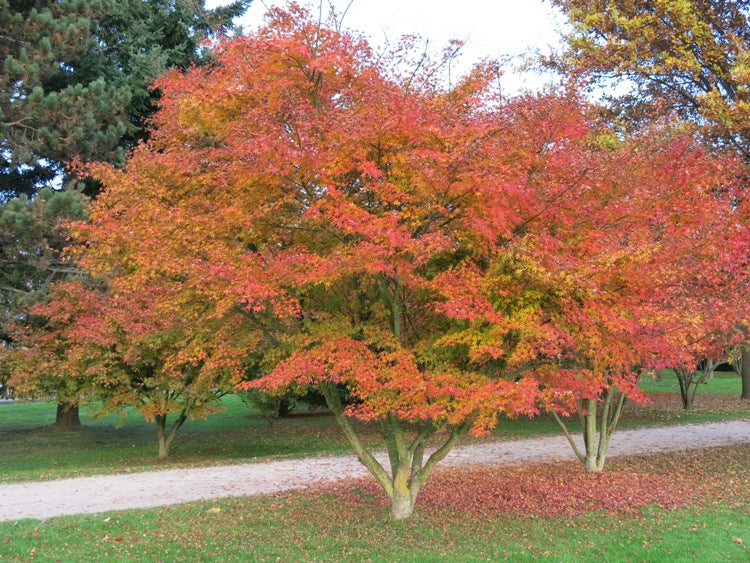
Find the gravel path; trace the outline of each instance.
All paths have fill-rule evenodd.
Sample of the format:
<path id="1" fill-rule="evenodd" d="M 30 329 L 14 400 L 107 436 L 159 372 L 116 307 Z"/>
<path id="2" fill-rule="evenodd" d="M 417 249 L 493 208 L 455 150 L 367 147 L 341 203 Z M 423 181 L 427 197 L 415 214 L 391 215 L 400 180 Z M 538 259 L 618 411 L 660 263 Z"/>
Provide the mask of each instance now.
<path id="1" fill-rule="evenodd" d="M 166 505 L 196 500 L 238 496 L 252 496 L 308 487 L 344 478 L 365 476 L 367 472 L 354 456 L 329 456 L 225 466 L 171 470 L 0 485 L 0 521 L 27 518 L 44 519 L 60 515 L 89 513 Z M 613 435 L 609 456 L 653 453 L 676 450 L 693 449 L 750 442 L 750 420 L 622 430 Z M 547 437 L 457 446 L 441 465 L 454 466 L 479 463 L 505 465 L 575 459 L 572 450 L 563 435 Z"/>

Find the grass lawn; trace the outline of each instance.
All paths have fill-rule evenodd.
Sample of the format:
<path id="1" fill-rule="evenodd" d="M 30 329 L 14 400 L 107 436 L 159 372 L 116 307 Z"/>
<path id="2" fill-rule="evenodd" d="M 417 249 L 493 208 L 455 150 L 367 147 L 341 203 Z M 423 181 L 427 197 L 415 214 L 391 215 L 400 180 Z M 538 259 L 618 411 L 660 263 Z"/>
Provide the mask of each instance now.
<path id="1" fill-rule="evenodd" d="M 741 392 L 741 378 L 734 372 L 716 371 L 713 378 L 709 380 L 704 384 L 699 385 L 698 391 L 696 397 L 706 394 L 735 394 L 739 395 Z M 673 370 L 660 370 L 658 373 L 658 379 L 647 375 L 642 377 L 639 384 L 640 388 L 649 393 L 679 393 L 679 385 L 675 374 Z"/>
<path id="2" fill-rule="evenodd" d="M 750 561 L 750 507 L 748 503 L 750 446 L 612 460 L 604 474 L 586 476 L 577 464 L 563 463 L 515 468 L 473 468 L 438 471 L 426 487 L 413 518 L 404 522 L 391 521 L 383 499 L 370 479 L 354 480 L 326 488 L 264 497 L 192 503 L 153 509 L 56 518 L 41 522 L 28 520 L 0 524 L 0 557 L 12 560 L 73 561 L 125 560 L 130 561 L 304 561 L 329 560 L 356 561 L 471 561 L 494 560 L 529 561 Z"/>
<path id="3" fill-rule="evenodd" d="M 146 422 L 139 413 L 101 418 L 89 416 L 92 409 L 82 408 L 81 417 L 83 427 L 71 430 L 60 430 L 49 426 L 54 420 L 56 406 L 48 402 L 0 404 L 0 439 L 3 446 L 0 456 L 0 482 L 61 477 L 236 462 L 244 460 L 309 455 L 320 453 L 343 453 L 351 451 L 333 416 L 299 416 L 280 420 L 271 426 L 265 418 L 253 415 L 236 395 L 222 398 L 223 411 L 202 420 L 188 420 L 180 430 L 173 446 L 170 461 L 164 462 L 157 459 L 156 426 Z"/>
<path id="4" fill-rule="evenodd" d="M 271 426 L 262 416 L 253 416 L 237 396 L 227 396 L 222 401 L 223 411 L 202 420 L 189 420 L 181 430 L 172 448 L 170 461 L 156 460 L 157 446 L 154 425 L 147 423 L 135 412 L 122 417 L 92 418 L 86 408 L 82 408 L 83 427 L 75 430 L 58 430 L 50 426 L 55 414 L 55 404 L 41 402 L 0 404 L 0 440 L 3 446 L 0 456 L 0 482 L 126 472 L 201 465 L 233 463 L 270 458 L 349 453 L 351 449 L 333 417 L 324 414 L 295 416 L 277 421 Z M 690 413 L 682 410 L 678 396 L 665 387 L 666 392 L 652 394 L 653 402 L 647 405 L 627 404 L 621 427 L 709 421 L 750 417 L 750 401 L 739 401 L 739 379 L 729 381 L 737 388 L 728 396 L 709 392 L 718 383 L 726 390 L 724 379 L 718 377 L 705 386 L 707 393 L 697 396 L 695 408 Z M 502 420 L 489 439 L 503 439 L 561 433 L 557 424 L 547 415 L 532 419 Z M 381 444 L 374 427 L 360 424 L 366 440 L 373 444 Z M 571 430 L 576 432 L 577 422 L 572 421 Z M 660 384 L 670 383 L 666 376 Z"/>

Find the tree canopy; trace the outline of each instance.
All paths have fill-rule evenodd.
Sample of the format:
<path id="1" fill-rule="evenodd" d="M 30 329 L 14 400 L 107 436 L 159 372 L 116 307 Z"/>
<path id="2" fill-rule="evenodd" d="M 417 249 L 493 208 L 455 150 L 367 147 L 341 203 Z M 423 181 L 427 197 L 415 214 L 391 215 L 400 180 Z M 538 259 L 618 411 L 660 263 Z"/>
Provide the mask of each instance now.
<path id="1" fill-rule="evenodd" d="M 145 123 L 154 110 L 157 92 L 150 90 L 153 80 L 164 71 L 173 67 L 185 68 L 205 60 L 205 52 L 198 47 L 201 40 L 221 33 L 231 25 L 232 18 L 243 13 L 249 0 L 238 0 L 222 8 L 207 11 L 202 2 L 175 2 L 171 0 L 73 0 L 53 1 L 1 0 L 0 5 L 0 92 L 0 196 L 5 199 L 21 194 L 32 194 L 43 184 L 62 173 L 64 164 L 74 159 L 120 162 L 134 142 L 143 137 Z"/>
<path id="2" fill-rule="evenodd" d="M 740 150 L 746 161 L 750 160 L 750 92 L 748 88 L 750 81 L 750 2 L 742 0 L 632 0 L 615 2 L 607 0 L 551 0 L 552 4 L 562 9 L 573 26 L 566 38 L 567 48 L 557 62 L 558 68 L 571 77 L 581 73 L 593 75 L 607 90 L 625 93 L 611 95 L 608 99 L 616 113 L 637 122 L 670 112 L 698 128 L 710 142 Z"/>
<path id="3" fill-rule="evenodd" d="M 427 477 L 465 432 L 487 433 L 499 418 L 551 410 L 560 416 L 613 403 L 606 393 L 613 389 L 638 399 L 635 377 L 643 370 L 686 357 L 673 335 L 689 335 L 694 322 L 689 300 L 705 299 L 720 317 L 733 307 L 732 298 L 747 285 L 746 266 L 729 258 L 747 249 L 746 204 L 737 199 L 737 162 L 713 156 L 688 133 L 654 130 L 626 137 L 601 124 L 576 93 L 549 93 L 504 100 L 494 88 L 497 66 L 484 62 L 459 81 L 447 81 L 447 58 L 425 56 L 408 38 L 389 52 L 376 54 L 360 36 L 341 32 L 293 4 L 288 10 L 271 10 L 266 26 L 249 35 L 216 44 L 214 65 L 169 72 L 156 82 L 163 94 L 150 139 L 135 149 L 124 168 L 99 164 L 88 168 L 105 189 L 93 203 L 89 220 L 71 227 L 78 242 L 71 254 L 88 274 L 102 280 L 106 295 L 96 298 L 107 326 L 116 327 L 116 339 L 83 355 L 98 366 L 122 358 L 142 372 L 144 358 L 151 376 L 209 382 L 229 377 L 239 386 L 270 390 L 319 388 L 361 460 L 387 493 L 395 518 L 407 518 Z M 382 464 L 360 439 L 352 418 L 375 422 L 381 430 L 389 460 Z M 93 320 L 70 332 L 67 321 L 35 341 L 41 343 L 90 331 Z M 725 255 L 732 275 L 688 267 L 689 259 L 714 262 Z M 30 356 L 48 358 L 41 344 Z M 586 467 L 601 470 L 601 458 Z"/>

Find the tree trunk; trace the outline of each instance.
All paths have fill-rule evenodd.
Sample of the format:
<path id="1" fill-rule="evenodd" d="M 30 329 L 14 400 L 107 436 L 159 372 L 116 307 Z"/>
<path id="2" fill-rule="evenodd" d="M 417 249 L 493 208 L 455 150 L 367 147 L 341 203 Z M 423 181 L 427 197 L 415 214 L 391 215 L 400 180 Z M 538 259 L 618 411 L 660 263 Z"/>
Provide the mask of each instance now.
<path id="1" fill-rule="evenodd" d="M 414 504 L 414 499 L 412 495 L 409 491 L 399 491 L 394 489 L 391 500 L 391 512 L 394 519 L 399 520 L 407 519 L 413 514 Z"/>
<path id="2" fill-rule="evenodd" d="M 598 401 L 595 399 L 587 399 L 584 403 L 585 407 L 583 436 L 584 438 L 585 452 L 584 467 L 586 472 L 600 472 L 603 470 L 608 442 L 602 434 L 607 428 L 599 428 L 597 431 L 598 413 Z"/>
<path id="3" fill-rule="evenodd" d="M 679 384 L 681 401 L 684 409 L 687 410 L 691 409 L 693 396 L 690 391 L 694 373 L 692 368 L 675 368 L 674 370 Z"/>
<path id="4" fill-rule="evenodd" d="M 585 471 L 588 473 L 595 472 L 602 472 L 604 465 L 604 458 L 600 462 L 597 458 L 596 452 L 587 452 L 586 458 L 584 464 Z"/>
<path id="5" fill-rule="evenodd" d="M 166 433 L 166 415 L 155 415 L 155 422 L 157 427 L 158 445 L 158 459 L 167 459 L 169 455 L 169 444 Z"/>
<path id="6" fill-rule="evenodd" d="M 601 472 L 604 468 L 611 438 L 618 424 L 623 408 L 625 400 L 625 395 L 617 390 L 613 385 L 603 393 L 603 401 L 594 399 L 581 399 L 579 414 L 583 430 L 584 448 L 582 452 L 576 444 L 567 426 L 558 413 L 552 410 L 552 414 L 562 429 L 577 458 L 583 463 L 586 472 Z M 601 412 L 598 408 L 600 401 L 602 405 Z"/>
<path id="7" fill-rule="evenodd" d="M 178 431 L 187 419 L 187 414 L 189 407 L 184 407 L 172 424 L 171 430 L 167 433 L 167 414 L 159 415 L 155 415 L 154 418 L 157 428 L 158 444 L 159 445 L 158 454 L 158 459 L 168 459 L 171 445 L 175 438 Z"/>
<path id="8" fill-rule="evenodd" d="M 78 405 L 72 405 L 65 403 L 57 403 L 56 420 L 54 426 L 61 429 L 69 429 L 81 427 L 81 425 Z"/>
<path id="9" fill-rule="evenodd" d="M 741 376 L 742 384 L 741 399 L 750 399 L 750 348 L 747 347 L 742 350 L 742 359 Z"/>
<path id="10" fill-rule="evenodd" d="M 425 459 L 425 449 L 428 439 L 438 431 L 438 427 L 428 424 L 416 427 L 416 435 L 409 437 L 403 428 L 403 422 L 394 415 L 387 416 L 381 422 L 381 429 L 387 448 L 391 472 L 387 471 L 362 442 L 344 412 L 344 408 L 336 385 L 329 382 L 321 382 L 318 387 L 325 397 L 328 406 L 334 414 L 341 428 L 355 450 L 360 461 L 376 479 L 385 492 L 391 502 L 391 512 L 394 519 L 401 520 L 410 517 L 413 513 L 416 499 L 423 485 L 438 463 L 444 459 L 456 443 L 470 429 L 470 422 L 466 421 L 459 425 L 450 428 L 450 435 L 443 443 Z"/>
<path id="11" fill-rule="evenodd" d="M 701 367 L 703 372 L 704 372 L 703 383 L 714 378 L 714 371 L 716 366 L 716 362 L 707 359 L 702 363 Z"/>

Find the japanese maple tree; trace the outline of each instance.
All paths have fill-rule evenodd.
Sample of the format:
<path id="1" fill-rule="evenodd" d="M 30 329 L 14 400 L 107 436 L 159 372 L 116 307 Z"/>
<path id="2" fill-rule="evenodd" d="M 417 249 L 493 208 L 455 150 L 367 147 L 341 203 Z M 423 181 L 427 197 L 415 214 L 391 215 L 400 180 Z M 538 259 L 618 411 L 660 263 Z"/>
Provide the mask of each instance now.
<path id="1" fill-rule="evenodd" d="M 747 0 L 550 0 L 568 17 L 570 24 L 562 53 L 551 63 L 567 77 L 575 81 L 591 82 L 599 92 L 603 92 L 607 117 L 625 129 L 648 127 L 656 120 L 676 117 L 681 127 L 697 131 L 701 138 L 715 149 L 736 151 L 747 165 L 750 160 L 749 100 L 748 95 L 750 31 Z M 741 352 L 745 369 L 741 371 L 742 383 L 741 399 L 750 399 L 750 346 L 744 345 Z M 719 270 L 725 268 L 725 263 L 715 262 L 714 269 Z M 692 376 L 691 367 L 686 367 L 684 380 Z M 740 264 L 746 264 L 748 255 L 737 257 Z M 747 320 L 740 323 L 748 338 Z"/>
<path id="2" fill-rule="evenodd" d="M 12 352 L 16 345 L 13 338 L 13 325 L 36 322 L 28 313 L 29 307 L 37 301 L 46 297 L 50 284 L 80 274 L 75 265 L 64 259 L 63 250 L 69 235 L 60 225 L 64 221 L 85 217 L 85 199 L 78 191 L 68 190 L 57 191 L 47 188 L 42 190 L 33 198 L 21 197 L 4 202 L 0 207 L 0 303 L 0 333 L 3 343 L 1 354 L 5 355 Z M 55 425 L 60 428 L 70 428 L 80 426 L 78 404 L 82 397 L 82 389 L 78 389 L 74 377 L 61 378 L 53 375 L 50 379 L 37 378 L 33 389 L 25 389 L 35 395 L 57 400 L 57 413 Z M 13 393 L 20 398 L 22 390 L 19 386 Z M 9 387 L 3 387 L 3 392 L 10 392 Z"/>
<path id="3" fill-rule="evenodd" d="M 214 369 L 201 334 L 190 321 L 193 315 L 201 315 L 199 302 L 168 308 L 159 305 L 164 286 L 147 291 L 110 293 L 99 281 L 73 279 L 52 285 L 50 299 L 32 306 L 35 323 L 18 327 L 16 337 L 19 347 L 6 355 L 12 376 L 8 384 L 25 396 L 44 396 L 51 385 L 58 392 L 67 385 L 74 388 L 80 401 L 99 402 L 99 413 L 123 412 L 127 407 L 133 407 L 156 426 L 159 458 L 167 458 L 178 431 L 188 418 L 203 418 L 216 410 L 215 401 L 231 389 L 229 370 Z M 167 421 L 172 414 L 174 418 L 170 427 Z"/>
<path id="4" fill-rule="evenodd" d="M 234 318 L 246 336 L 240 344 L 216 331 L 211 358 L 215 367 L 232 370 L 239 382 L 244 378 L 247 359 L 258 362 L 264 378 L 248 384 L 265 389 L 318 386 L 362 461 L 390 496 L 395 518 L 409 517 L 418 493 L 431 471 L 466 431 L 482 432 L 495 423 L 498 413 L 534 413 L 537 387 L 532 379 L 517 382 L 476 370 L 438 343 L 451 322 L 436 306 L 445 299 L 433 281 L 439 272 L 461 267 L 474 249 L 463 209 L 480 204 L 481 175 L 462 174 L 490 123 L 494 66 L 480 67 L 449 91 L 439 85 L 441 60 L 410 63 L 413 52 L 408 40 L 386 58 L 374 55 L 364 40 L 322 25 L 294 5 L 288 11 L 272 10 L 267 28 L 218 46 L 215 67 L 170 73 L 159 81 L 164 100 L 151 141 L 135 150 L 125 170 L 102 167 L 93 171 L 106 187 L 93 206 L 89 223 L 76 227 L 83 242 L 75 256 L 90 273 L 109 277 L 113 290 L 135 292 L 166 282 L 175 290 L 158 298 L 161 308 L 196 299 L 208 309 L 192 323 L 221 325 Z M 354 417 L 379 423 L 390 457 L 385 466 L 363 445 L 349 420 Z"/>
<path id="5" fill-rule="evenodd" d="M 480 65 L 450 88 L 442 73 L 447 61 L 426 57 L 407 40 L 390 53 L 375 55 L 363 39 L 324 25 L 293 4 L 288 10 L 271 10 L 266 28 L 216 47 L 216 66 L 169 73 L 157 83 L 164 94 L 151 139 L 134 151 L 124 171 L 104 166 L 92 170 L 106 188 L 92 207 L 91 220 L 75 229 L 82 242 L 75 257 L 90 273 L 106 277 L 115 294 L 165 286 L 155 297 L 159 310 L 180 311 L 188 304 L 201 304 L 189 318 L 191 333 L 199 334 L 207 363 L 203 372 L 229 370 L 241 386 L 269 390 L 319 388 L 361 460 L 390 497 L 394 518 L 409 517 L 423 483 L 464 432 L 483 433 L 496 424 L 498 415 L 534 414 L 537 408 L 572 409 L 580 400 L 595 401 L 611 386 L 635 394 L 631 372 L 660 345 L 658 328 L 643 322 L 658 301 L 642 299 L 660 274 L 658 258 L 669 255 L 668 241 L 693 233 L 676 218 L 696 210 L 692 198 L 674 199 L 675 185 L 688 183 L 698 194 L 719 186 L 720 166 L 686 140 L 626 142 L 589 124 L 584 106 L 568 96 L 547 95 L 504 102 L 494 92 L 495 65 Z M 379 424 L 389 458 L 384 464 L 359 440 L 353 417 Z M 243 382 L 250 362 L 260 379 Z"/>
<path id="6" fill-rule="evenodd" d="M 682 304 L 679 310 L 665 311 L 662 322 L 667 328 L 664 332 L 666 366 L 674 369 L 679 384 L 682 403 L 685 409 L 691 408 L 700 385 L 712 376 L 715 365 L 734 356 L 737 361 L 742 356 L 738 353 L 747 337 L 747 320 L 749 313 L 746 292 L 748 282 L 747 259 L 741 255 L 747 253 L 748 229 L 749 223 L 743 217 L 746 209 L 738 209 L 731 203 L 726 205 L 723 219 L 718 213 L 712 226 L 707 220 L 704 231 L 712 230 L 713 240 L 711 246 L 700 248 L 697 244 L 685 258 L 684 270 L 691 273 L 679 285 L 671 289 L 672 299 Z M 712 259 L 718 259 L 718 266 L 703 268 L 697 272 L 690 266 L 696 263 L 711 264 Z"/>
<path id="7" fill-rule="evenodd" d="M 463 330 L 445 338 L 469 348 L 473 363 L 534 375 L 544 386 L 543 400 L 554 413 L 587 470 L 601 470 L 626 397 L 644 400 L 636 385 L 639 372 L 685 357 L 674 345 L 698 330 L 712 333 L 716 345 L 727 347 L 729 335 L 713 328 L 717 319 L 726 325 L 737 314 L 736 299 L 747 282 L 747 272 L 738 266 L 733 273 L 711 270 L 716 261 L 729 264 L 744 228 L 732 179 L 738 168 L 729 161 L 713 158 L 692 139 L 678 135 L 671 139 L 661 130 L 623 140 L 597 124 L 574 97 L 536 95 L 507 104 L 505 121 L 514 124 L 512 140 L 494 136 L 483 161 L 488 180 L 486 209 L 500 207 L 513 210 L 501 224 L 492 214 L 478 218 L 479 231 L 486 237 L 487 259 L 473 270 L 442 274 L 439 285 L 450 289 L 447 312 L 468 322 Z M 585 451 L 579 451 L 559 414 L 580 413 L 584 434 Z M 698 303 L 708 315 L 696 319 Z M 511 335 L 518 344 L 510 351 L 507 342 Z M 703 266 L 697 277 L 695 265 Z"/>

